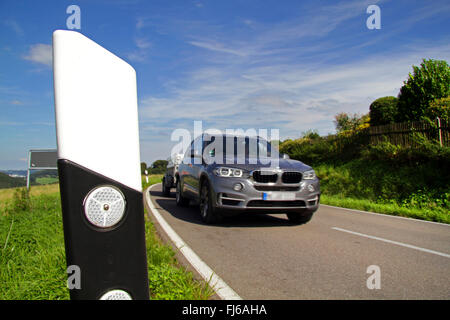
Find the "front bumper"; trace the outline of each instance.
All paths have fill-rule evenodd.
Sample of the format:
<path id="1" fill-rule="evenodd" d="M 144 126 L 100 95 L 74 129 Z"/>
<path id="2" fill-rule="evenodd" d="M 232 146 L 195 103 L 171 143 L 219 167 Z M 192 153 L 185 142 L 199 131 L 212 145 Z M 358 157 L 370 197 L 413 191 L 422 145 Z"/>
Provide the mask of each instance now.
<path id="1" fill-rule="evenodd" d="M 279 182 L 273 183 L 258 183 L 249 178 L 219 177 L 214 175 L 211 179 L 213 180 L 211 184 L 213 187 L 213 198 L 218 209 L 233 211 L 259 212 L 276 213 L 297 212 L 302 211 L 313 212 L 318 209 L 320 200 L 320 185 L 318 179 L 310 180 L 304 180 L 295 184 L 288 184 Z M 279 193 L 289 193 L 290 200 L 271 200 L 271 198 L 278 198 Z M 243 188 L 241 191 L 236 191 L 233 187 L 238 183 L 242 184 Z"/>

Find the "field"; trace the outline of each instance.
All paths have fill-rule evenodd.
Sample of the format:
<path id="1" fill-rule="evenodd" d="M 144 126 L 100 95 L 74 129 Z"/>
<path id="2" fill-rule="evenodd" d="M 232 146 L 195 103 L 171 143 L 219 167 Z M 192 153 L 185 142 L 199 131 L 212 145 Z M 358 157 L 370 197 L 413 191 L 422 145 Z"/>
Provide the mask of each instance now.
<path id="1" fill-rule="evenodd" d="M 62 224 L 61 207 L 58 183 L 44 186 L 32 186 L 28 195 L 25 188 L 17 189 L 0 189 L 0 300 L 65 300 L 70 298 L 66 285 L 67 278 Z M 146 239 L 151 299 L 208 299 L 213 293 L 206 283 L 196 281 L 192 274 L 179 265 L 170 246 L 164 245 L 157 236 L 153 225 L 150 220 L 146 218 Z M 151 176 L 149 184 L 159 182 L 161 176 Z"/>
<path id="2" fill-rule="evenodd" d="M 40 185 L 53 184 L 58 182 L 58 178 L 56 177 L 38 177 L 40 178 L 36 178 L 36 183 Z"/>

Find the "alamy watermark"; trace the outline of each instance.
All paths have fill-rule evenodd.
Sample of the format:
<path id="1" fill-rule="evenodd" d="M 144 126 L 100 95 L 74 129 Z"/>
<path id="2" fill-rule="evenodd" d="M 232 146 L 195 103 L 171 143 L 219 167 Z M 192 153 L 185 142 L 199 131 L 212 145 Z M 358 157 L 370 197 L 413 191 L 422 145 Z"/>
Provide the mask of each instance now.
<path id="1" fill-rule="evenodd" d="M 67 281 L 67 288 L 70 290 L 77 289 L 77 290 L 81 289 L 81 270 L 79 266 L 77 265 L 69 265 L 67 269 L 68 278 Z"/>
<path id="2" fill-rule="evenodd" d="M 367 267 L 366 273 L 371 275 L 367 278 L 366 285 L 369 290 L 377 289 L 381 289 L 381 270 L 379 266 L 375 265 L 371 265 Z"/>
<path id="3" fill-rule="evenodd" d="M 211 128 L 204 130 L 202 121 L 194 121 L 194 125 L 193 136 L 189 130 L 180 128 L 173 131 L 171 135 L 171 141 L 179 142 L 171 149 L 171 157 L 174 158 L 178 154 L 183 154 L 188 155 L 183 158 L 184 163 L 202 164 L 203 163 L 210 164 L 214 163 L 219 164 L 230 164 L 234 163 L 241 164 L 261 164 L 271 168 L 278 168 L 280 156 L 278 151 L 279 135 L 279 129 L 252 128 L 248 129 L 228 129 L 222 130 Z"/>
<path id="4" fill-rule="evenodd" d="M 379 6 L 375 5 L 369 5 L 366 11 L 367 14 L 372 14 L 367 18 L 366 23 L 366 25 L 369 30 L 377 29 L 381 29 L 381 10 Z"/>
<path id="5" fill-rule="evenodd" d="M 75 29 L 80 30 L 81 28 L 81 10 L 79 6 L 77 5 L 69 5 L 66 10 L 66 13 L 71 15 L 67 18 L 66 23 L 66 25 L 69 30 L 71 30 Z"/>

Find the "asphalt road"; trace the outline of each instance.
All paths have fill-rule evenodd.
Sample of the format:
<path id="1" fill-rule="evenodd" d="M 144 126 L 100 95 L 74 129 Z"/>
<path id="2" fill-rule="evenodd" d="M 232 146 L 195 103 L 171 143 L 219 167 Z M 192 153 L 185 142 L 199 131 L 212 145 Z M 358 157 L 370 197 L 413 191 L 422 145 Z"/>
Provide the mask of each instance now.
<path id="1" fill-rule="evenodd" d="M 347 210 L 322 205 L 309 223 L 301 225 L 293 225 L 288 222 L 285 215 L 270 215 L 246 214 L 226 219 L 218 225 L 206 225 L 201 221 L 197 206 L 182 208 L 176 206 L 173 192 L 170 197 L 162 196 L 160 185 L 156 185 L 150 192 L 152 202 L 166 221 L 185 242 L 205 262 L 242 298 L 259 300 L 270 299 L 450 299 L 450 226 L 446 225 Z M 369 289 L 366 283 L 376 284 L 374 271 L 368 266 L 378 266 L 380 288 Z"/>

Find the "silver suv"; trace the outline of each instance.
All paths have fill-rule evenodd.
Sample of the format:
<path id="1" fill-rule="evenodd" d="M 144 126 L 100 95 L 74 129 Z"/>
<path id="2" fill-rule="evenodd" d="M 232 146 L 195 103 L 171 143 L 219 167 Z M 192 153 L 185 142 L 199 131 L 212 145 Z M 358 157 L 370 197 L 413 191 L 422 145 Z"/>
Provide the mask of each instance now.
<path id="1" fill-rule="evenodd" d="M 217 135 L 203 134 L 196 139 L 192 141 L 176 174 L 176 203 L 180 206 L 187 206 L 192 199 L 199 205 L 202 220 L 206 223 L 212 223 L 220 221 L 223 216 L 241 212 L 274 213 L 286 213 L 289 220 L 293 223 L 307 223 L 319 206 L 320 194 L 319 181 L 313 169 L 299 161 L 289 159 L 286 155 L 280 156 L 267 140 L 258 137 L 238 136 L 221 134 Z"/>

